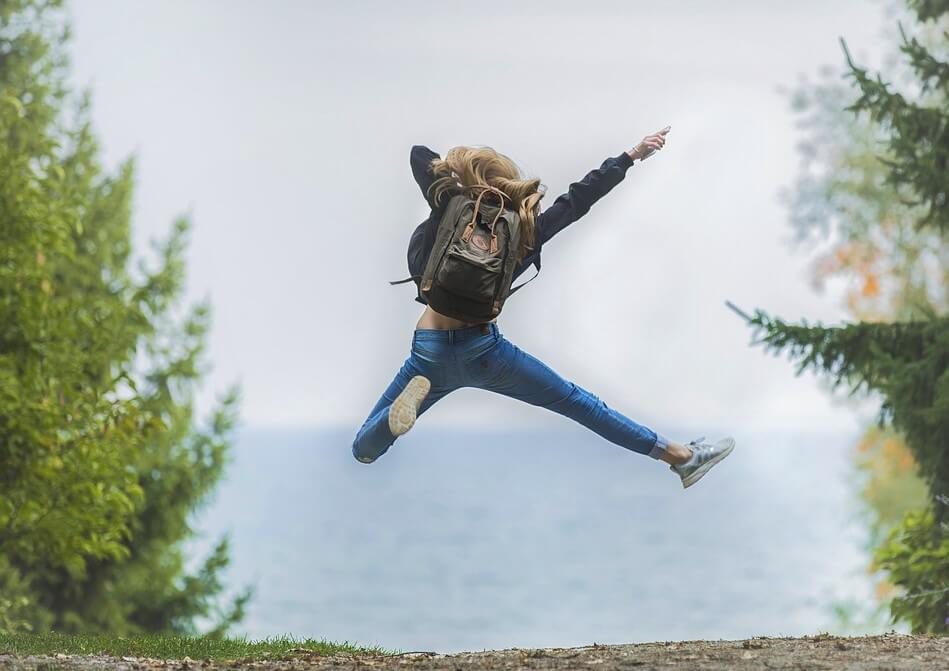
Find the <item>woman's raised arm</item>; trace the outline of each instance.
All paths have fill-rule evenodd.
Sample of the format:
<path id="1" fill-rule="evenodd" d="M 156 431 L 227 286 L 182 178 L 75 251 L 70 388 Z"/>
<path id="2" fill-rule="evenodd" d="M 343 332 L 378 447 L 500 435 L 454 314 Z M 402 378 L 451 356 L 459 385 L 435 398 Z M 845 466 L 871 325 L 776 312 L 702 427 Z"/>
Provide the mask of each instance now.
<path id="1" fill-rule="evenodd" d="M 410 165 L 414 178 L 427 202 L 432 209 L 436 209 L 428 190 L 435 178 L 432 172 L 430 164 L 433 159 L 440 158 L 439 154 L 435 152 L 423 145 L 413 145 L 410 152 Z"/>
<path id="2" fill-rule="evenodd" d="M 589 172 L 580 180 L 569 185 L 567 192 L 557 197 L 551 205 L 539 214 L 536 220 L 536 239 L 538 246 L 542 245 L 560 231 L 586 214 L 594 203 L 604 196 L 624 178 L 627 170 L 633 164 L 633 160 L 626 151 L 617 156 L 608 158 L 596 169 Z"/>
<path id="3" fill-rule="evenodd" d="M 547 209 L 540 213 L 535 223 L 537 248 L 567 226 L 587 213 L 594 203 L 604 196 L 624 179 L 626 172 L 636 159 L 641 159 L 662 148 L 668 131 L 665 129 L 647 136 L 632 149 L 604 160 L 600 167 L 589 172 L 579 181 L 569 185 L 567 192 L 559 196 Z"/>

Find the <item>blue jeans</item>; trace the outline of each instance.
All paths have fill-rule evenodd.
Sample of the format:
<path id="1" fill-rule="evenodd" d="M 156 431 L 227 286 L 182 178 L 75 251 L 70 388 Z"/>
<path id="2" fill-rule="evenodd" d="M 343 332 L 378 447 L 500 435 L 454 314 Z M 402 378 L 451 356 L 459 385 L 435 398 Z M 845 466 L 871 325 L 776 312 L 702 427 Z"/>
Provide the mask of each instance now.
<path id="1" fill-rule="evenodd" d="M 458 329 L 415 329 L 410 354 L 361 427 L 353 442 L 352 451 L 356 459 L 364 463 L 371 463 L 388 450 L 395 440 L 388 426 L 388 408 L 414 375 L 424 375 L 431 383 L 431 390 L 418 409 L 419 416 L 450 392 L 463 387 L 481 388 L 548 409 L 577 421 L 609 441 L 635 452 L 659 459 L 668 447 L 668 439 L 653 430 L 637 423 L 611 408 L 594 394 L 563 378 L 540 360 L 520 349 L 502 335 L 495 322 Z"/>

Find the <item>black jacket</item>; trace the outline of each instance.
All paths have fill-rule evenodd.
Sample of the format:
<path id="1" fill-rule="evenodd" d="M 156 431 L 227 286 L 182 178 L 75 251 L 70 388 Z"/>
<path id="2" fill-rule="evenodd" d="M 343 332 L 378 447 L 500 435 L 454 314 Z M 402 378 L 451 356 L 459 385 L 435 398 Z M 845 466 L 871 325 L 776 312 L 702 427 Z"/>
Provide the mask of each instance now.
<path id="1" fill-rule="evenodd" d="M 589 172 L 579 181 L 570 184 L 567 193 L 562 194 L 545 210 L 540 213 L 535 222 L 535 240 L 534 249 L 530 251 L 515 269 L 513 275 L 514 280 L 533 264 L 539 273 L 540 267 L 540 257 L 543 244 L 561 230 L 587 213 L 593 204 L 624 179 L 627 170 L 633 163 L 633 159 L 624 151 L 618 155 L 605 159 L 600 167 Z M 435 179 L 429 163 L 440 156 L 424 145 L 413 145 L 410 154 L 410 166 L 414 177 L 431 209 L 429 217 L 417 226 L 411 237 L 408 250 L 408 265 L 410 274 L 418 278 L 423 274 L 428 257 L 434 243 L 436 231 L 443 208 L 449 199 L 444 196 L 439 208 L 432 202 L 428 189 Z M 418 290 L 416 301 L 424 304 L 428 303 Z M 417 290 L 421 280 L 415 279 Z"/>

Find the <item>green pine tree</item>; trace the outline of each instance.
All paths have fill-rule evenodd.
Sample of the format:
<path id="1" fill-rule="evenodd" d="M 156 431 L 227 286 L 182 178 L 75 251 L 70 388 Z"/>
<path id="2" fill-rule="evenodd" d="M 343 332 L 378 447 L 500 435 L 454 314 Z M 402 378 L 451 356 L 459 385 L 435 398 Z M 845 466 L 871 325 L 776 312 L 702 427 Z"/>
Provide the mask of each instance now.
<path id="1" fill-rule="evenodd" d="M 193 391 L 202 374 L 203 347 L 208 324 L 208 305 L 192 306 L 179 317 L 188 221 L 179 220 L 151 263 L 134 267 L 129 229 L 135 167 L 130 159 L 110 175 L 102 169 L 89 119 L 89 96 L 76 100 L 66 84 L 67 66 L 63 48 L 70 32 L 59 0 L 3 0 L 0 4 L 0 616 L 0 628 L 122 633 L 170 631 L 193 633 L 198 619 L 209 619 L 214 633 L 241 619 L 249 591 L 222 605 L 220 572 L 227 564 L 227 539 L 223 538 L 194 575 L 185 574 L 180 544 L 192 534 L 188 519 L 219 481 L 236 417 L 237 389 L 225 394 L 204 427 L 193 419 Z"/>
<path id="2" fill-rule="evenodd" d="M 874 391 L 882 396 L 878 425 L 889 425 L 904 436 L 931 494 L 928 507 L 909 512 L 875 552 L 875 561 L 904 592 L 890 602 L 892 621 L 907 620 L 915 633 L 949 633 L 949 317 L 919 303 L 907 319 L 896 322 L 859 322 L 838 327 L 807 323 L 791 324 L 757 309 L 752 317 L 728 302 L 754 329 L 756 343 L 775 353 L 786 352 L 797 364 L 797 374 L 809 369 L 827 374 L 835 389 L 844 384 L 853 393 Z M 875 124 L 886 139 L 880 154 L 886 186 L 898 194 L 907 207 L 920 211 L 916 226 L 936 235 L 944 251 L 949 229 L 949 38 L 944 26 L 949 13 L 949 0 L 909 0 L 909 6 L 921 22 L 942 23 L 941 37 L 932 48 L 903 34 L 900 50 L 916 79 L 904 92 L 854 63 L 844 43 L 849 76 L 858 93 L 847 109 Z"/>

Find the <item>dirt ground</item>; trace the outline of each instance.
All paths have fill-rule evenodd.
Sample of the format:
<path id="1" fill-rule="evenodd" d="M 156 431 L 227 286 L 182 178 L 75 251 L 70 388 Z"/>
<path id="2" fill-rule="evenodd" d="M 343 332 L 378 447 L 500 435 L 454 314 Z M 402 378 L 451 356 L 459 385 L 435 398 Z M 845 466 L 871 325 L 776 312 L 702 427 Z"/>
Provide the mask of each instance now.
<path id="1" fill-rule="evenodd" d="M 781 638 L 763 637 L 741 640 L 659 642 L 623 645 L 596 645 L 574 648 L 520 649 L 459 653 L 447 655 L 421 651 L 391 656 L 307 656 L 305 650 L 296 651 L 302 656 L 293 660 L 217 662 L 193 660 L 160 660 L 90 656 L 18 657 L 0 654 L 0 669 L 28 669 L 38 671 L 129 671 L 137 669 L 191 669 L 195 671 L 222 669 L 253 669 L 261 671 L 302 671 L 306 669 L 402 669 L 406 671 L 448 670 L 453 671 L 491 671 L 505 669 L 594 669 L 598 671 L 668 669 L 697 671 L 763 669 L 799 670 L 828 669 L 864 670 L 949 671 L 949 637 L 914 636 L 889 633 L 884 635 L 840 637 L 823 634 L 800 638 L 789 637 Z"/>

